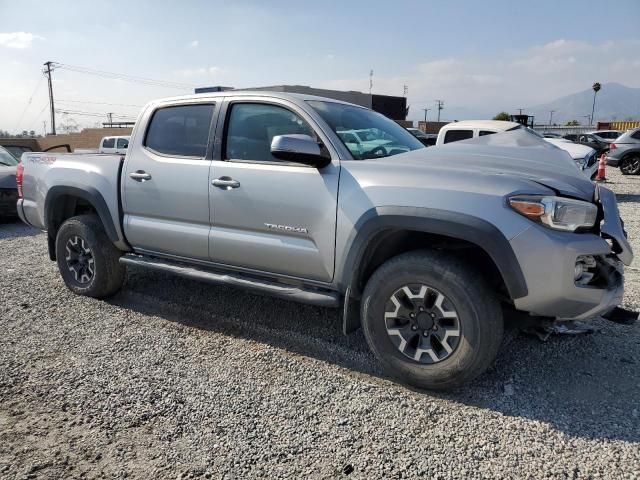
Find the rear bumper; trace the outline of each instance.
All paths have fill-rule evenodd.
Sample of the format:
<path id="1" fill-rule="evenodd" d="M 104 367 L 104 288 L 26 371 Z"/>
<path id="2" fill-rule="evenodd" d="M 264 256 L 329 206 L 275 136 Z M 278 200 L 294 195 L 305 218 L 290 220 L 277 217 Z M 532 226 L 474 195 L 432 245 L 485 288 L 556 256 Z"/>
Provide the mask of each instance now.
<path id="1" fill-rule="evenodd" d="M 620 159 L 615 157 L 607 156 L 606 159 L 606 164 L 609 166 L 614 167 L 618 167 L 620 160 Z"/>
<path id="2" fill-rule="evenodd" d="M 4 189 L 0 189 L 0 218 L 9 217 L 13 218 L 19 215 L 16 207 L 16 203 L 18 199 L 17 189 L 6 189 L 2 188 Z"/>
<path id="3" fill-rule="evenodd" d="M 24 200 L 23 199 L 19 199 L 15 202 L 15 206 L 18 216 L 25 224 L 30 225 L 30 224 L 27 220 L 24 212 L 23 205 Z"/>
<path id="4" fill-rule="evenodd" d="M 554 231 L 535 224 L 510 241 L 521 265 L 528 286 L 528 296 L 513 300 L 517 309 L 536 315 L 566 320 L 573 319 L 584 320 L 604 314 L 622 302 L 624 293 L 624 264 L 630 264 L 633 258 L 633 253 L 626 239 L 619 216 L 615 196 L 610 190 L 600 187 L 598 193 L 604 216 L 604 220 L 601 227 L 601 236 L 583 233 L 579 234 Z M 574 279 L 574 274 L 577 258 L 584 255 L 596 257 L 598 274 L 598 281 L 584 285 L 577 285 Z"/>

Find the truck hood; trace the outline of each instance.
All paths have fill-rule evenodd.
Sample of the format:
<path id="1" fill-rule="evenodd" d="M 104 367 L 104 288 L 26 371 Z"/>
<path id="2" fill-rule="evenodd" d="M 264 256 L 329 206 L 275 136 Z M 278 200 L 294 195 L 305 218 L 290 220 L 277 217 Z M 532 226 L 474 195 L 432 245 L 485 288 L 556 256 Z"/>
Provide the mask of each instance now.
<path id="1" fill-rule="evenodd" d="M 530 181 L 547 187 L 563 195 L 589 201 L 593 201 L 595 185 L 585 177 L 567 152 L 523 129 L 519 129 L 452 143 L 440 146 L 424 148 L 371 162 L 386 162 L 399 168 L 404 165 L 414 168 L 421 166 L 430 171 L 440 170 L 459 171 L 461 175 L 496 176 L 506 176 Z"/>

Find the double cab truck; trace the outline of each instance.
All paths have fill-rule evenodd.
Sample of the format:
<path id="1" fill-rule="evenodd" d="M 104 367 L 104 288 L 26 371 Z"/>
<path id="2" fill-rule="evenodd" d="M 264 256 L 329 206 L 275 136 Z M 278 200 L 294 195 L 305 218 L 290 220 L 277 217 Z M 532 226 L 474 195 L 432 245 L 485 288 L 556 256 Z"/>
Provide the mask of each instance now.
<path id="1" fill-rule="evenodd" d="M 468 382 L 488 368 L 496 356 L 503 337 L 505 311 L 531 320 L 558 321 L 595 318 L 612 310 L 623 297 L 623 264 L 630 265 L 633 255 L 619 216 L 615 194 L 585 178 L 568 155 L 523 129 L 427 149 L 410 133 L 388 118 L 363 107 L 325 98 L 274 92 L 231 91 L 158 100 L 145 106 L 134 128 L 126 155 L 25 153 L 16 175 L 19 188 L 18 212 L 23 221 L 46 232 L 49 252 L 68 288 L 77 294 L 100 298 L 116 294 L 123 284 L 128 264 L 327 307 L 341 308 L 345 334 L 362 327 L 369 346 L 390 376 L 422 388 L 449 388 Z M 371 136 L 365 144 L 344 141 L 344 132 L 364 132 Z"/>

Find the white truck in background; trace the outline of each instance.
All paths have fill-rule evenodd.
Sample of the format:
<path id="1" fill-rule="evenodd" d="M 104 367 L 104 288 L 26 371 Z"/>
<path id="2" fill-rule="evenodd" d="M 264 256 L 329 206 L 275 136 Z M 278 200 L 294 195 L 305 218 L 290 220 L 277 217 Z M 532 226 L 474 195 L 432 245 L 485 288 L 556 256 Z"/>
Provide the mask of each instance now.
<path id="1" fill-rule="evenodd" d="M 109 136 L 103 137 L 99 145 L 98 149 L 98 153 L 117 154 L 125 154 L 127 151 L 130 139 L 130 136 Z"/>

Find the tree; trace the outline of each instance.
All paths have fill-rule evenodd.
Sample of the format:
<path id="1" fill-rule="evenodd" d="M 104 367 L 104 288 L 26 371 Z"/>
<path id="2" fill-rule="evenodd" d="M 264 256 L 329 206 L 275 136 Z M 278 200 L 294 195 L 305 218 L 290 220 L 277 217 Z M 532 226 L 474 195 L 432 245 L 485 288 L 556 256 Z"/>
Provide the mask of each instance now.
<path id="1" fill-rule="evenodd" d="M 68 134 L 69 133 L 74 133 L 79 131 L 79 126 L 77 122 L 72 118 L 68 116 L 63 116 L 62 122 L 59 128 L 61 132 Z"/>
<path id="2" fill-rule="evenodd" d="M 571 120 L 566 123 L 565 126 L 578 126 L 581 124 L 576 120 Z"/>
<path id="3" fill-rule="evenodd" d="M 503 112 L 500 112 L 493 117 L 493 120 L 509 121 L 510 120 L 510 116 L 507 112 L 501 111 Z"/>

